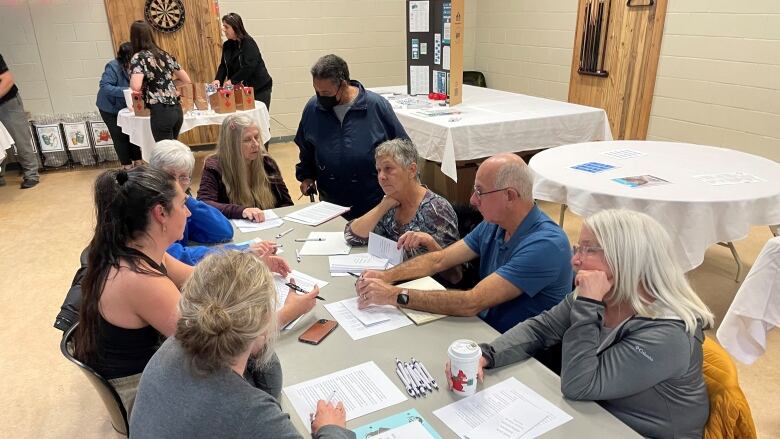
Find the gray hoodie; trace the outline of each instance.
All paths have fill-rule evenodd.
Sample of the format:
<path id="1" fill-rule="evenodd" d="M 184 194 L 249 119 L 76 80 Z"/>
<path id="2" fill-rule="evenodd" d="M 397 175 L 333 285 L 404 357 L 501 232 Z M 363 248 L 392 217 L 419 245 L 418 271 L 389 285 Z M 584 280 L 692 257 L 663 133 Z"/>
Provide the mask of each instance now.
<path id="1" fill-rule="evenodd" d="M 584 298 L 575 299 L 571 293 L 561 303 L 549 310 L 514 327 L 489 344 L 482 344 L 483 355 L 488 359 L 488 368 L 506 365 L 528 358 L 537 351 L 562 342 L 561 390 L 564 396 L 571 399 L 596 401 L 627 425 L 646 437 L 667 438 L 701 438 L 709 413 L 709 398 L 702 374 L 703 355 L 702 351 L 703 335 L 701 325 L 697 326 L 694 337 L 686 332 L 684 322 L 677 317 L 653 318 L 631 317 L 601 338 L 604 303 Z"/>

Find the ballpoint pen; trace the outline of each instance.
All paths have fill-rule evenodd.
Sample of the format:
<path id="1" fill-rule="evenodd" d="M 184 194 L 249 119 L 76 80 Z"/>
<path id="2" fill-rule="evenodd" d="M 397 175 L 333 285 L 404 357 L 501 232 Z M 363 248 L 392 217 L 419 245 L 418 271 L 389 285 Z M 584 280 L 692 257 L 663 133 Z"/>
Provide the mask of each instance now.
<path id="1" fill-rule="evenodd" d="M 356 278 L 360 278 L 362 276 L 360 275 L 359 275 L 353 272 L 347 272 L 347 274 Z"/>
<path id="2" fill-rule="evenodd" d="M 301 257 L 300 252 L 297 248 L 295 251 L 296 255 L 296 259 L 299 264 L 301 261 Z"/>
<path id="3" fill-rule="evenodd" d="M 424 364 L 420 362 L 413 357 L 411 359 L 414 365 L 419 367 L 435 389 L 438 391 L 439 387 L 436 381 L 433 377 L 428 371 L 427 368 L 425 368 Z"/>
<path id="4" fill-rule="evenodd" d="M 286 235 L 294 230 L 294 228 L 290 228 L 286 230 L 282 232 L 281 232 L 274 237 L 277 239 L 279 239 Z"/>
<path id="5" fill-rule="evenodd" d="M 298 238 L 300 239 L 295 239 L 295 242 L 299 242 L 316 241 L 325 241 L 325 238 Z"/>
<path id="6" fill-rule="evenodd" d="M 290 282 L 286 282 L 285 285 L 294 290 L 301 293 L 305 294 L 309 293 L 297 285 Z M 324 301 L 325 299 L 319 296 L 319 295 L 315 297 L 317 298 L 316 299 L 322 300 Z"/>

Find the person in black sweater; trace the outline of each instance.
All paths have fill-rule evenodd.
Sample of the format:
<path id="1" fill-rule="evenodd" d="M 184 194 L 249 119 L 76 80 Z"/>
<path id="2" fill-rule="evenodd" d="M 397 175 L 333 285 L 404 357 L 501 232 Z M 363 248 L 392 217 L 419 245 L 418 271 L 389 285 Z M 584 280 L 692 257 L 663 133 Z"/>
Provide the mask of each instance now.
<path id="1" fill-rule="evenodd" d="M 253 87 L 256 100 L 262 101 L 270 112 L 271 93 L 273 81 L 266 67 L 258 46 L 254 40 L 247 32 L 240 16 L 235 13 L 230 13 L 222 17 L 223 31 L 227 39 L 223 44 L 221 62 L 218 67 L 215 79 L 212 83 L 216 86 L 225 86 L 233 84 Z"/>

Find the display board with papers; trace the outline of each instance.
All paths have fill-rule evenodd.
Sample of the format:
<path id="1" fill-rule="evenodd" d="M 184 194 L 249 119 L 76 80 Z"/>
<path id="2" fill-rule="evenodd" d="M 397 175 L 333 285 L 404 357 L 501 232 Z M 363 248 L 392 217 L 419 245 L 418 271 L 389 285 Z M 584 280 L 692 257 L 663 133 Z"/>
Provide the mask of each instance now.
<path id="1" fill-rule="evenodd" d="M 350 207 L 346 207 L 322 201 L 311 205 L 289 214 L 284 218 L 290 221 L 312 226 L 316 226 L 326 222 L 350 210 Z"/>

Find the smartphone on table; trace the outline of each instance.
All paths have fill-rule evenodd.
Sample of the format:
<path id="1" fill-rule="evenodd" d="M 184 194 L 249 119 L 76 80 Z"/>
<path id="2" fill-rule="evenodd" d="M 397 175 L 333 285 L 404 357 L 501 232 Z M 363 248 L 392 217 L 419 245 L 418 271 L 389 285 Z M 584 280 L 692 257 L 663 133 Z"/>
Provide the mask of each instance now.
<path id="1" fill-rule="evenodd" d="M 338 323 L 336 321 L 325 319 L 320 319 L 310 326 L 305 332 L 300 335 L 298 339 L 300 342 L 317 345 L 338 327 Z"/>

